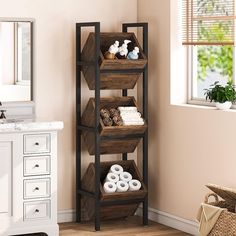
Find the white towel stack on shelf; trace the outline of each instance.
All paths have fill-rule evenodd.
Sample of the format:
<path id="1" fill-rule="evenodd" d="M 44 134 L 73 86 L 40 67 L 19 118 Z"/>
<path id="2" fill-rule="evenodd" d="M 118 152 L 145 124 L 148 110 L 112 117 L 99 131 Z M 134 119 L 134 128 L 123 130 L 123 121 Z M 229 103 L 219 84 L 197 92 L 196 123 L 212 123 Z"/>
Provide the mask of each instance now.
<path id="1" fill-rule="evenodd" d="M 105 179 L 104 183 L 103 188 L 106 193 L 122 192 L 131 191 L 137 191 L 141 188 L 141 184 L 139 180 L 132 179 L 132 175 L 128 172 L 124 171 L 122 166 L 115 164 L 116 165 L 112 165 Z"/>
<path id="2" fill-rule="evenodd" d="M 134 107 L 130 106 L 128 107 L 118 107 L 119 112 L 120 110 L 120 115 L 123 121 L 123 125 L 144 125 L 144 121 L 142 117 L 141 118 L 141 113 L 137 111 L 137 107 Z"/>

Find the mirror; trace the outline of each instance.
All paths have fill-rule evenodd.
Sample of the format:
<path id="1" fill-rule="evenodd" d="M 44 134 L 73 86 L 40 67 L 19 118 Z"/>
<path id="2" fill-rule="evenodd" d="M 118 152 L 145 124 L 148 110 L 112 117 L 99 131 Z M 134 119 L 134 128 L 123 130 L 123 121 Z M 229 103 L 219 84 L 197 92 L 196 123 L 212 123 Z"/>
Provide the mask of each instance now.
<path id="1" fill-rule="evenodd" d="M 33 20 L 21 20 L 1 19 L 0 17 L 0 102 L 21 102 L 32 101 L 33 99 L 32 89 L 33 75 Z"/>

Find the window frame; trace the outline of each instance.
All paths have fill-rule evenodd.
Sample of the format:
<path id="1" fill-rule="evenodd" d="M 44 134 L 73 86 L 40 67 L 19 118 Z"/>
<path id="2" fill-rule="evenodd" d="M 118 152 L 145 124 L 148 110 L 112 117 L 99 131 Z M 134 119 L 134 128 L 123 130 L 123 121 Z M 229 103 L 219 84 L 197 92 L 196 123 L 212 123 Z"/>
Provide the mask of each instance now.
<path id="1" fill-rule="evenodd" d="M 215 106 L 215 102 L 211 102 L 204 99 L 198 98 L 193 97 L 193 86 L 194 82 L 193 67 L 194 62 L 193 57 L 193 45 L 188 45 L 187 48 L 187 88 L 187 103 L 193 105 L 197 105 L 214 107 Z M 235 73 L 236 67 L 235 46 L 233 46 L 233 79 L 235 87 L 236 85 L 236 80 Z M 236 109 L 236 104 L 233 104 L 232 108 Z M 236 43 L 236 40 L 235 41 Z"/>
<path id="2" fill-rule="evenodd" d="M 215 107 L 215 102 L 211 102 L 204 99 L 193 97 L 193 85 L 194 81 L 193 70 L 193 45 L 183 45 L 182 43 L 182 46 L 186 47 L 186 59 L 185 68 L 187 87 L 187 99 L 186 103 L 192 105 L 206 106 L 211 107 Z M 234 28 L 234 39 L 235 45 L 233 45 L 233 78 L 234 84 L 236 87 L 236 47 L 235 49 L 236 43 L 236 21 L 235 19 Z M 182 0 L 178 0 L 180 9 L 183 9 L 183 4 Z M 181 25 L 183 28 L 183 24 L 182 17 L 183 17 L 182 12 L 179 16 L 180 18 Z M 236 0 L 234 0 L 235 4 L 234 5 L 234 12 L 236 12 Z M 236 109 L 236 103 L 232 105 L 232 109 Z"/>

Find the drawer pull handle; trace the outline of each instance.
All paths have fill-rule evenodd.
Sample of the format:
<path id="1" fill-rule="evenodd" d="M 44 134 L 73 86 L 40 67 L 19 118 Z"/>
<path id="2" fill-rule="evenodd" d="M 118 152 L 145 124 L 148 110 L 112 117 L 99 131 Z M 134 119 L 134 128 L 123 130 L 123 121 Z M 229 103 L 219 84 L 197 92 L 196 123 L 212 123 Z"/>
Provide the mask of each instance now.
<path id="1" fill-rule="evenodd" d="M 39 146 L 39 143 L 37 142 L 34 144 L 37 146 Z"/>
<path id="2" fill-rule="evenodd" d="M 33 167 L 38 168 L 39 168 L 39 164 L 37 164 Z"/>
<path id="3" fill-rule="evenodd" d="M 39 209 L 35 209 L 35 212 L 38 213 L 39 213 Z"/>
<path id="4" fill-rule="evenodd" d="M 34 191 L 38 191 L 39 189 L 39 187 L 35 187 Z"/>

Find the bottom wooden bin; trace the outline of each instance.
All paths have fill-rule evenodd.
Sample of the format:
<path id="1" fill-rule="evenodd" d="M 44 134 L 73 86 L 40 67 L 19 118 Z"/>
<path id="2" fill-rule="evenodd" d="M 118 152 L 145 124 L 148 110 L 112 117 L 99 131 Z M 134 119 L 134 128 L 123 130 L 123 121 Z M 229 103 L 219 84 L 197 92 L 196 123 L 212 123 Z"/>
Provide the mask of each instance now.
<path id="1" fill-rule="evenodd" d="M 111 219 L 122 218 L 130 216 L 134 214 L 137 209 L 139 204 L 135 202 L 134 203 L 124 204 L 120 203 L 120 201 L 143 199 L 147 195 L 147 190 L 143 182 L 137 167 L 133 160 L 126 161 L 122 161 L 102 162 L 100 171 L 101 175 L 100 180 L 100 197 L 101 203 L 115 201 L 119 201 L 118 205 L 101 206 L 101 219 Z M 136 191 L 121 192 L 109 193 L 104 192 L 102 184 L 110 168 L 114 164 L 118 164 L 122 166 L 124 170 L 130 172 L 134 179 L 140 180 L 142 186 L 140 190 Z M 82 189 L 86 190 L 93 193 L 95 188 L 94 182 L 95 178 L 95 163 L 90 163 L 82 179 Z M 94 214 L 95 204 L 93 198 L 83 196 L 82 200 L 83 214 L 83 220 L 90 220 L 94 218 Z"/>

